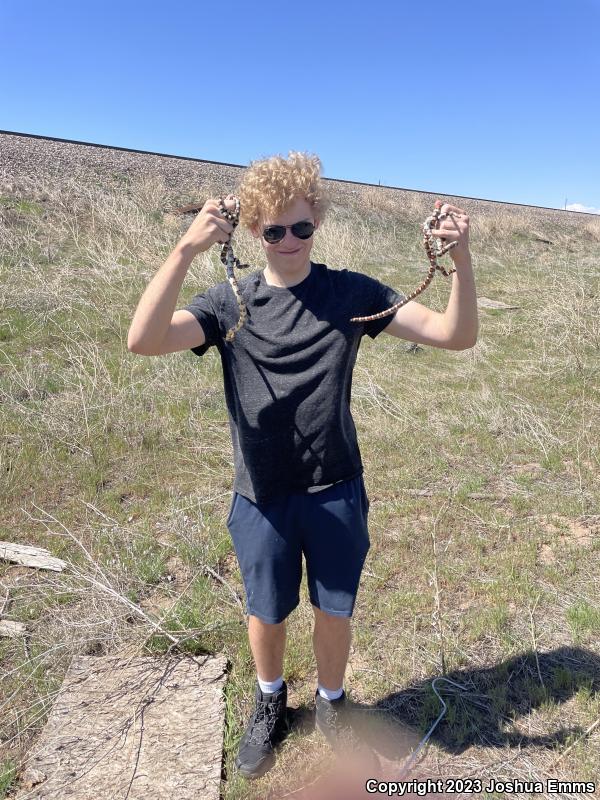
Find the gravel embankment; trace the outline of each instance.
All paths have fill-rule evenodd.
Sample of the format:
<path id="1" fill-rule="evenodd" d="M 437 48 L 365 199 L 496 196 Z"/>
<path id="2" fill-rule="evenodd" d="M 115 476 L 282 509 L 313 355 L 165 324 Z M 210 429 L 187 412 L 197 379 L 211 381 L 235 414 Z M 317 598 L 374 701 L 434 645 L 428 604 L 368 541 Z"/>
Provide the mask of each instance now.
<path id="1" fill-rule="evenodd" d="M 204 198 L 208 189 L 216 196 L 233 192 L 245 167 L 220 164 L 177 157 L 126 151 L 104 146 L 79 144 L 32 136 L 0 133 L 0 194 L 24 196 L 34 200 L 44 200 L 44 185 L 56 185 L 66 181 L 81 183 L 99 182 L 107 188 L 123 186 L 125 177 L 135 180 L 151 177 L 163 179 L 168 203 L 192 202 L 196 198 Z M 400 212 L 416 205 L 433 209 L 434 202 L 440 195 L 412 190 L 398 189 L 324 179 L 333 202 L 342 205 L 362 206 L 364 193 L 376 193 L 378 199 L 391 211 Z M 581 223 L 597 217 L 592 215 L 460 197 L 443 195 L 443 200 L 466 209 L 467 213 L 484 217 L 501 211 L 510 214 L 522 214 L 525 210 L 531 220 Z"/>

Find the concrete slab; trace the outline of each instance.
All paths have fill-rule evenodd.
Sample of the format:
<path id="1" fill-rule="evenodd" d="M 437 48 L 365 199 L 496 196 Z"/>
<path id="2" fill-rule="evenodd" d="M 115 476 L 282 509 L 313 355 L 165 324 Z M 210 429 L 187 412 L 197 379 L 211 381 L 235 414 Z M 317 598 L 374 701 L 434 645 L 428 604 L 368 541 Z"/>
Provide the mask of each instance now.
<path id="1" fill-rule="evenodd" d="M 73 659 L 44 730 L 28 755 L 28 766 L 22 777 L 16 797 L 20 800 L 105 800 L 170 799 L 219 800 L 224 722 L 224 688 L 227 659 L 223 656 L 134 657 L 130 658 L 79 656 Z"/>

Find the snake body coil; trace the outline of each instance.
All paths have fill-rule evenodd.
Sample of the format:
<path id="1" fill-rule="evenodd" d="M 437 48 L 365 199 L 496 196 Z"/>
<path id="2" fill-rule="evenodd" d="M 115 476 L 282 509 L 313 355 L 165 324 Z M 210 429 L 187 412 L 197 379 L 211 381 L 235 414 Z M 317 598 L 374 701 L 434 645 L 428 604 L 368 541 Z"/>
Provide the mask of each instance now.
<path id="1" fill-rule="evenodd" d="M 447 217 L 455 217 L 455 213 L 449 212 L 441 213 L 442 202 L 438 200 L 435 204 L 435 210 L 425 221 L 422 226 L 423 236 L 423 242 L 430 264 L 427 276 L 421 285 L 413 292 L 404 299 L 386 310 L 372 315 L 351 318 L 352 323 L 379 319 L 392 314 L 422 292 L 429 284 L 433 278 L 436 269 L 440 270 L 446 277 L 457 271 L 455 268 L 448 270 L 437 264 L 437 258 L 442 256 L 459 243 L 454 241 L 444 245 L 432 235 L 431 231 L 436 228 L 438 222 Z"/>
<path id="2" fill-rule="evenodd" d="M 221 260 L 226 268 L 227 277 L 232 287 L 236 297 L 240 311 L 240 316 L 238 322 L 233 328 L 229 329 L 226 335 L 226 341 L 232 341 L 236 333 L 245 323 L 247 316 L 247 310 L 234 273 L 234 265 L 240 269 L 249 267 L 249 264 L 241 264 L 239 260 L 234 255 L 231 243 L 232 231 L 230 235 L 230 240 L 224 243 L 221 252 Z M 234 211 L 228 211 L 225 205 L 223 198 L 219 198 L 219 205 L 221 213 L 225 216 L 232 225 L 234 230 L 239 222 L 240 208 L 240 203 L 239 198 L 235 197 L 235 207 Z"/>

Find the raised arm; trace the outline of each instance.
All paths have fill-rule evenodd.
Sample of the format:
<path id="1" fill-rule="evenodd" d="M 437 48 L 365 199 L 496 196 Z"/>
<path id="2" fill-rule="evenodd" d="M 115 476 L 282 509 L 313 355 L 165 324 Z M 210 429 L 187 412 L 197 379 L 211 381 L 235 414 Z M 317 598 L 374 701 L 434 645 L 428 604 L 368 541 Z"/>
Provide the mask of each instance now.
<path id="1" fill-rule="evenodd" d="M 128 334 L 128 350 L 141 355 L 156 355 L 186 349 L 205 343 L 205 335 L 201 326 L 191 313 L 183 309 L 175 312 L 176 303 L 186 274 L 195 255 L 206 250 L 217 241 L 226 242 L 234 227 L 221 215 L 217 200 L 209 199 L 145 290 L 137 306 Z M 227 200 L 226 207 L 235 203 Z"/>

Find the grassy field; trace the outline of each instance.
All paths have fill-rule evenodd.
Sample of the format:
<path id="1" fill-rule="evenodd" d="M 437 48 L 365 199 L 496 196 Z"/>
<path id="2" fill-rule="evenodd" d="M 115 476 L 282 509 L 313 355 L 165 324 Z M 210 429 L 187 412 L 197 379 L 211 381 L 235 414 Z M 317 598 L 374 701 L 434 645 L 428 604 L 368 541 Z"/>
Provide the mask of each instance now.
<path id="1" fill-rule="evenodd" d="M 478 344 L 465 352 L 413 346 L 385 334 L 362 341 L 354 373 L 352 400 L 370 502 L 370 549 L 357 600 L 346 685 L 353 700 L 423 737 L 441 711 L 430 680 L 443 674 L 461 686 L 439 683 L 448 708 L 419 762 L 422 775 L 542 780 L 599 780 L 600 720 L 600 450 L 600 217 L 463 201 L 471 220 L 471 249 L 478 295 L 517 307 L 503 310 L 480 307 Z M 223 800 L 284 795 L 307 765 L 327 757 L 318 731 L 295 729 L 280 750 L 276 767 L 258 783 L 243 782 L 232 767 L 237 745 L 253 703 L 254 668 L 247 640 L 241 578 L 225 522 L 231 498 L 233 459 L 217 348 L 200 359 L 190 352 L 148 358 L 127 352 L 127 330 L 143 290 L 191 222 L 164 211 L 197 198 L 173 196 L 158 179 L 124 183 L 123 189 L 41 181 L 35 192 L 7 191 L 0 198 L 1 287 L 0 350 L 0 540 L 41 545 L 69 563 L 60 574 L 0 562 L 0 603 L 5 617 L 26 623 L 28 637 L 0 639 L 0 797 L 11 797 L 34 737 L 41 731 L 73 654 L 163 653 L 176 637 L 185 653 L 219 652 L 228 655 Z M 334 206 L 315 240 L 312 260 L 364 272 L 406 293 L 419 286 L 428 269 L 419 227 L 433 206 L 422 197 L 357 187 Z M 304 578 L 301 606 L 289 617 L 285 671 L 292 706 L 307 711 L 316 685 L 310 606 Z M 194 259 L 176 307 L 226 276 L 216 247 Z M 265 266 L 260 244 L 239 228 L 234 234 L 235 255 L 261 269 Z M 438 274 L 417 301 L 443 312 L 453 279 Z M 202 198 L 221 194 L 205 185 Z"/>

